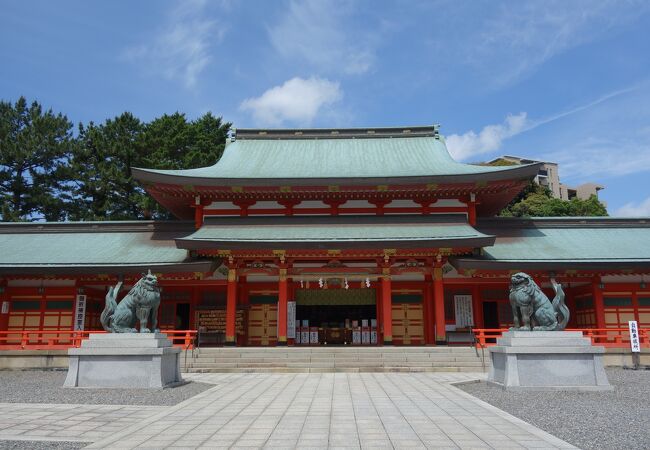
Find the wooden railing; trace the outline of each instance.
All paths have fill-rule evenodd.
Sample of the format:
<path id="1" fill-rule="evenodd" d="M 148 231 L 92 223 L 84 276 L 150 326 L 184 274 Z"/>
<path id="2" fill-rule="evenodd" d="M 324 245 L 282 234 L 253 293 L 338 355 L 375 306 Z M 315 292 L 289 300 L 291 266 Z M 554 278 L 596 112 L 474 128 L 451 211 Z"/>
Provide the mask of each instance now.
<path id="1" fill-rule="evenodd" d="M 88 338 L 90 334 L 101 333 L 106 333 L 102 331 L 44 330 L 23 330 L 19 331 L 0 331 L 0 350 L 49 350 L 66 349 L 76 347 L 80 347 L 82 341 Z M 196 330 L 162 330 L 161 333 L 166 334 L 168 338 L 172 340 L 174 346 L 181 347 L 184 349 L 193 349 L 195 344 Z"/>
<path id="2" fill-rule="evenodd" d="M 594 345 L 613 348 L 630 348 L 629 328 L 583 328 L 581 329 L 566 329 L 566 331 L 578 331 L 582 332 L 584 337 L 589 337 Z M 508 327 L 498 329 L 474 329 L 476 340 L 476 345 L 483 348 L 497 344 L 496 339 L 502 336 L 502 333 L 508 331 Z M 650 348 L 650 329 L 646 328 L 639 328 L 639 339 L 641 348 Z"/>

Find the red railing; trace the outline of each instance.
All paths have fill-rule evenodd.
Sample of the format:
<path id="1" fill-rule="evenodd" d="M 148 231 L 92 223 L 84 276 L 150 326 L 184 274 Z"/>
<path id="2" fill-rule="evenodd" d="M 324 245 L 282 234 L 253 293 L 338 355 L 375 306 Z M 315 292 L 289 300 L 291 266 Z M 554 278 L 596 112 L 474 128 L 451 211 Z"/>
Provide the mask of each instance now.
<path id="1" fill-rule="evenodd" d="M 615 348 L 630 348 L 629 328 L 604 328 L 600 329 L 594 328 L 584 328 L 582 329 L 568 329 L 565 331 L 578 331 L 582 332 L 584 337 L 589 337 L 594 345 Z M 473 329 L 476 339 L 476 345 L 480 347 L 488 347 L 496 344 L 496 339 L 502 336 L 503 332 L 508 331 L 508 327 L 498 329 Z M 639 328 L 639 339 L 641 348 L 650 348 L 650 329 L 646 328 Z"/>
<path id="2" fill-rule="evenodd" d="M 66 349 L 80 346 L 82 341 L 88 338 L 90 334 L 101 333 L 106 333 L 103 331 L 84 331 L 62 330 L 23 330 L 19 331 L 0 331 L 0 350 L 49 350 Z M 168 338 L 172 340 L 174 346 L 181 347 L 185 349 L 193 349 L 197 330 L 163 330 L 160 332 L 166 334 Z"/>

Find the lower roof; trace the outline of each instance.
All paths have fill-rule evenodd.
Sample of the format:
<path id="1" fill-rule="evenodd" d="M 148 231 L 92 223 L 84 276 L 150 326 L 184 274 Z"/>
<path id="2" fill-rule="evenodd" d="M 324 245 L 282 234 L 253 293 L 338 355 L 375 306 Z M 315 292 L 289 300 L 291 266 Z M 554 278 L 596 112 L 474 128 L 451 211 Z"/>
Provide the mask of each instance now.
<path id="1" fill-rule="evenodd" d="M 574 217 L 572 218 L 497 218 L 480 220 L 476 228 L 482 232 L 497 236 L 494 245 L 483 249 L 480 256 L 452 258 L 453 265 L 460 269 L 524 270 L 531 269 L 563 270 L 568 269 L 621 269 L 650 268 L 650 218 L 635 219 L 602 217 Z"/>
<path id="2" fill-rule="evenodd" d="M 204 272 L 210 270 L 210 262 L 190 260 L 186 251 L 176 247 L 174 238 L 188 234 L 193 228 L 193 222 L 124 221 L 120 222 L 35 223 L 0 223 L 0 273 L 17 274 L 90 273 L 118 273 L 144 271 L 151 269 L 157 272 Z"/>
<path id="3" fill-rule="evenodd" d="M 472 248 L 493 245 L 494 237 L 479 232 L 468 224 L 465 215 L 387 215 L 383 216 L 320 216 L 298 217 L 275 217 L 270 220 L 266 217 L 234 218 L 207 218 L 203 226 L 192 235 L 175 239 L 179 248 L 195 250 L 200 249 L 287 249 L 396 248 L 451 248 L 455 247 Z"/>
<path id="4" fill-rule="evenodd" d="M 212 262 L 190 258 L 188 249 L 286 249 L 471 248 L 482 247 L 480 255 L 451 258 L 452 264 L 461 270 L 478 269 L 504 271 L 537 269 L 550 270 L 650 270 L 650 218 L 629 219 L 609 218 L 497 218 L 480 220 L 475 228 L 467 224 L 464 218 L 457 215 L 440 215 L 418 216 L 387 215 L 383 216 L 341 216 L 208 218 L 201 229 L 195 231 L 193 222 L 174 221 L 168 222 L 143 221 L 133 222 L 37 223 L 0 223 L 0 274 L 117 274 L 153 270 L 157 272 L 208 272 Z"/>

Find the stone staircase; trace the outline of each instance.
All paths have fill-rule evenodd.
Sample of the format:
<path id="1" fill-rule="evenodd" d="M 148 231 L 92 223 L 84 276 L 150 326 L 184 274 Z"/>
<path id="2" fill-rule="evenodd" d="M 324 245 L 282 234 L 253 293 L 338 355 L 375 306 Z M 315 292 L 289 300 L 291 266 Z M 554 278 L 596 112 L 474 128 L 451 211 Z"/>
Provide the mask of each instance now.
<path id="1" fill-rule="evenodd" d="M 480 349 L 478 355 L 473 347 L 450 347 L 446 346 L 428 347 L 324 347 L 282 347 L 200 348 L 188 353 L 184 368 L 184 372 L 439 372 L 482 372 L 487 370 L 488 358 L 483 365 Z"/>

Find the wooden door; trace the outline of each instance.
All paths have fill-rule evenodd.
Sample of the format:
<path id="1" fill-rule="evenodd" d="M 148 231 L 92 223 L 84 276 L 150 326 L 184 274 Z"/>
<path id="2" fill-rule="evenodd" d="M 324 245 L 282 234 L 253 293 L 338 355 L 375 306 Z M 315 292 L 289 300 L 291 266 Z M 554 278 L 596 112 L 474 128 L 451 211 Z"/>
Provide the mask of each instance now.
<path id="1" fill-rule="evenodd" d="M 424 342 L 423 311 L 421 302 L 419 303 L 392 303 L 392 310 L 393 343 L 399 345 L 422 345 Z"/>
<path id="2" fill-rule="evenodd" d="M 277 340 L 277 304 L 255 304 L 250 306 L 248 325 L 248 345 L 264 346 L 275 345 Z"/>

